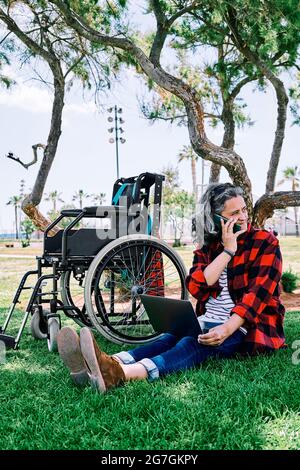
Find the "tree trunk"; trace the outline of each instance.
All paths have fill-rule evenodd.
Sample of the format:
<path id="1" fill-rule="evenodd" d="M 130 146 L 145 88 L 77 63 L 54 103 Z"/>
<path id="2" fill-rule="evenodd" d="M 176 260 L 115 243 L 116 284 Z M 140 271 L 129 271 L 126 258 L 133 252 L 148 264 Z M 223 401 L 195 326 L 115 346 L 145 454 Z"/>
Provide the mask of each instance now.
<path id="1" fill-rule="evenodd" d="M 52 109 L 52 114 L 50 130 L 42 162 L 31 194 L 30 194 L 22 201 L 22 210 L 33 222 L 39 230 L 44 231 L 51 222 L 51 221 L 44 217 L 37 207 L 41 201 L 48 175 L 55 157 L 58 143 L 61 133 L 62 114 L 64 103 L 65 82 L 63 74 L 59 63 L 56 62 L 51 68 L 54 76 L 54 99 Z M 54 228 L 49 234 L 54 234 L 59 230 L 58 228 Z"/>
<path id="2" fill-rule="evenodd" d="M 56 56 L 52 48 L 51 43 L 48 51 L 42 47 L 23 31 L 19 27 L 12 17 L 0 7 L 0 19 L 6 24 L 7 28 L 15 34 L 28 48 L 34 55 L 42 57 L 48 64 L 52 72 L 54 79 L 54 98 L 52 110 L 51 126 L 46 147 L 44 151 L 44 155 L 34 186 L 32 193 L 25 197 L 22 203 L 22 210 L 33 222 L 37 228 L 43 231 L 51 223 L 39 211 L 37 207 L 41 200 L 48 175 L 55 156 L 58 142 L 61 132 L 61 119 L 64 102 L 64 93 L 65 81 L 59 60 Z M 55 233 L 58 229 L 53 229 L 51 233 Z"/>
<path id="3" fill-rule="evenodd" d="M 268 170 L 266 184 L 266 193 L 270 193 L 274 191 L 277 172 L 278 167 L 283 143 L 285 134 L 285 129 L 287 117 L 287 113 L 288 97 L 285 90 L 283 83 L 275 76 L 271 81 L 275 89 L 277 100 L 277 126 L 274 139 L 271 157 Z"/>
<path id="4" fill-rule="evenodd" d="M 221 167 L 222 166 L 216 163 L 212 163 L 211 165 L 210 172 L 209 183 L 218 183 L 220 179 Z"/>
<path id="5" fill-rule="evenodd" d="M 223 108 L 222 112 L 221 119 L 224 125 L 224 133 L 222 143 L 222 147 L 233 150 L 235 141 L 234 137 L 235 135 L 235 126 L 233 114 L 232 109 L 233 104 L 233 100 L 223 100 Z M 218 183 L 220 179 L 221 165 L 213 163 L 211 166 L 209 183 Z"/>

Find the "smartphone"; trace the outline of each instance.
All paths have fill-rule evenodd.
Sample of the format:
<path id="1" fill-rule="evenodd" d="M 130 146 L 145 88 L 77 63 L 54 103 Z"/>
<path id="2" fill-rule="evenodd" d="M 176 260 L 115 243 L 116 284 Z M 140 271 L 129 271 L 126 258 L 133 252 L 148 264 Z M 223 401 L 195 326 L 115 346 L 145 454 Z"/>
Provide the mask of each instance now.
<path id="1" fill-rule="evenodd" d="M 229 219 L 226 218 L 216 213 L 213 215 L 213 219 L 215 224 L 216 231 L 220 231 L 220 233 L 222 229 L 221 222 L 221 218 L 224 222 L 224 225 Z M 233 233 L 235 233 L 241 230 L 242 230 L 242 228 L 239 224 L 235 224 L 233 228 Z"/>

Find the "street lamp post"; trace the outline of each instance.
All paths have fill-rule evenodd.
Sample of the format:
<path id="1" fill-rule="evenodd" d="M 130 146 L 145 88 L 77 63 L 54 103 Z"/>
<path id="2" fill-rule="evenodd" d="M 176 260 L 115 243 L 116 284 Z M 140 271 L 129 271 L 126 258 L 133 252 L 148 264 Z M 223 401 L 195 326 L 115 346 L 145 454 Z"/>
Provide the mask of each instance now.
<path id="1" fill-rule="evenodd" d="M 119 108 L 115 105 L 116 106 L 112 107 L 107 110 L 109 114 L 113 114 L 114 115 L 107 118 L 110 123 L 114 123 L 114 127 L 109 128 L 107 132 L 112 133 L 114 132 L 114 139 L 112 136 L 109 140 L 109 143 L 115 143 L 116 157 L 117 179 L 119 179 L 119 141 L 123 144 L 127 141 L 123 137 L 119 137 L 119 135 L 124 133 L 124 132 L 123 128 L 118 125 L 120 124 L 124 124 L 125 122 L 119 115 L 123 112 L 122 108 Z"/>

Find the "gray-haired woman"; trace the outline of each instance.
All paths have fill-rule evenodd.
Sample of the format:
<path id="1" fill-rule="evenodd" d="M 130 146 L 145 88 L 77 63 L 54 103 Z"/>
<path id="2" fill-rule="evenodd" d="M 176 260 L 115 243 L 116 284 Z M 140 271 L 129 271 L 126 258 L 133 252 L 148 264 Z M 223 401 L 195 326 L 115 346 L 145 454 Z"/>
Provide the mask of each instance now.
<path id="1" fill-rule="evenodd" d="M 187 289 L 197 300 L 196 312 L 200 322 L 208 332 L 201 334 L 196 338 L 183 335 L 179 337 L 167 333 L 151 343 L 128 351 L 122 351 L 111 357 L 100 350 L 90 330 L 86 326 L 80 330 L 80 339 L 76 332 L 68 327 L 62 329 L 58 336 L 58 344 L 59 352 L 75 383 L 85 383 L 88 379 L 102 392 L 125 381 L 137 379 L 146 379 L 153 380 L 173 372 L 197 366 L 210 357 L 227 358 L 239 353 L 257 354 L 263 352 L 270 352 L 285 346 L 283 327 L 284 308 L 279 299 L 279 284 L 282 266 L 281 255 L 277 238 L 267 231 L 255 229 L 249 224 L 247 209 L 241 188 L 227 183 L 209 185 L 201 199 L 201 217 L 197 229 L 200 246 L 194 253 L 193 265 L 186 280 Z M 219 222 L 220 229 L 215 225 Z"/>

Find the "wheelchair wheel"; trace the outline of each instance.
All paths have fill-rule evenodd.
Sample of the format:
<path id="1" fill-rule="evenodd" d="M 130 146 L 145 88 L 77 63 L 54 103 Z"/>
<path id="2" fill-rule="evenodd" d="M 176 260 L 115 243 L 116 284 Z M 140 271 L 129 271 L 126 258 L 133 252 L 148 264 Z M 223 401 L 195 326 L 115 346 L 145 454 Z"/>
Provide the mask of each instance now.
<path id="1" fill-rule="evenodd" d="M 133 235 L 119 238 L 106 245 L 93 260 L 87 273 L 84 294 L 87 313 L 96 329 L 103 335 L 112 341 L 119 344 L 135 344 L 148 342 L 159 336 L 150 323 L 146 312 L 140 300 L 140 294 L 164 296 L 176 299 L 187 299 L 187 293 L 185 285 L 186 270 L 182 260 L 175 251 L 164 242 L 154 237 L 145 235 Z"/>
<path id="2" fill-rule="evenodd" d="M 51 352 L 56 352 L 58 351 L 57 342 L 57 335 L 60 329 L 60 322 L 59 318 L 55 317 L 50 317 L 48 320 L 48 333 L 47 338 L 48 350 Z"/>
<path id="3" fill-rule="evenodd" d="M 48 328 L 46 318 L 43 314 L 41 307 L 36 307 L 34 308 L 34 312 L 31 318 L 30 325 L 31 335 L 36 339 L 45 339 L 47 338 L 47 334 Z M 45 309 L 45 313 L 47 316 L 47 312 Z"/>
<path id="4" fill-rule="evenodd" d="M 74 307 L 74 309 L 67 313 L 78 325 L 91 327 L 93 326 L 90 319 L 86 313 L 86 309 L 84 301 L 84 288 L 82 284 L 75 278 L 72 271 L 69 270 L 62 273 L 60 283 L 61 281 L 61 297 L 64 305 Z"/>
<path id="5" fill-rule="evenodd" d="M 74 276 L 72 271 L 67 271 L 62 274 L 61 279 L 61 297 L 64 304 L 68 306 L 74 307 L 74 310 L 68 312 L 67 315 L 73 319 L 80 327 L 87 326 L 92 329 L 95 329 L 93 324 L 91 320 L 86 311 L 84 300 L 84 288 Z M 102 329 L 101 334 L 107 339 L 111 341 L 111 337 L 108 332 L 109 328 L 104 324 L 102 324 Z"/>

